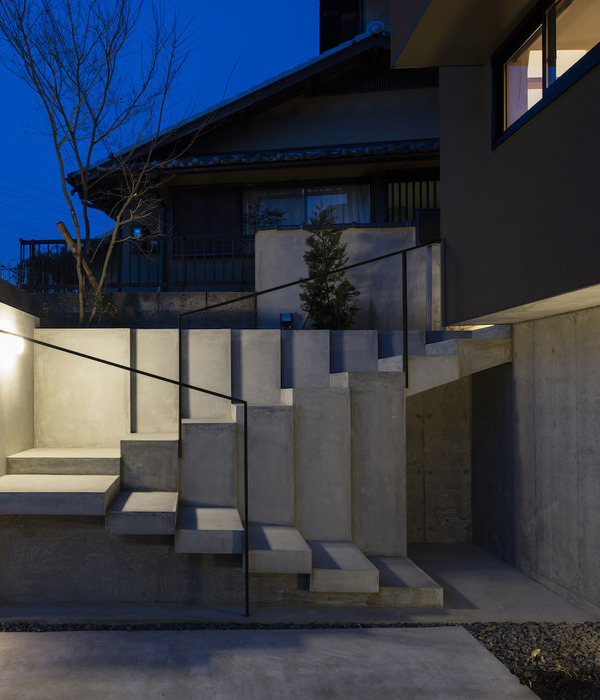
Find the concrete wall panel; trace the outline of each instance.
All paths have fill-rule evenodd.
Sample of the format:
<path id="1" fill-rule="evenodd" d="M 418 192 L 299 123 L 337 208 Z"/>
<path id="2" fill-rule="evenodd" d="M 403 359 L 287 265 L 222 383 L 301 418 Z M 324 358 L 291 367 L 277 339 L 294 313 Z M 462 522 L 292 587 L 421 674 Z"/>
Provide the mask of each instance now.
<path id="1" fill-rule="evenodd" d="M 402 280 L 400 255 L 387 259 L 356 268 L 348 272 L 348 278 L 361 294 L 357 299 L 359 309 L 353 324 L 354 329 L 402 329 Z M 282 231 L 259 231 L 256 235 L 256 286 L 257 292 L 308 276 L 303 257 L 306 247 L 307 232 L 299 230 Z M 413 228 L 391 229 L 347 229 L 341 239 L 346 244 L 350 264 L 413 246 L 415 241 Z M 301 328 L 305 315 L 299 299 L 300 287 L 296 286 L 257 298 L 257 323 L 260 328 L 280 328 L 280 312 L 294 313 L 294 328 Z M 422 329 L 426 327 L 427 314 L 426 252 L 419 250 L 408 254 L 408 294 L 409 328 Z M 439 317 L 439 261 L 437 253 L 434 257 L 434 317 Z"/>
<path id="2" fill-rule="evenodd" d="M 135 374 L 132 379 L 132 425 L 134 432 L 143 433 L 178 431 L 178 387 L 163 382 Z M 137 369 L 160 375 L 169 379 L 178 380 L 178 334 L 176 330 L 155 329 L 149 330 L 136 329 L 132 331 L 132 361 Z"/>
<path id="3" fill-rule="evenodd" d="M 217 329 L 213 330 L 188 330 L 183 333 L 184 349 L 183 353 L 184 381 L 198 387 L 227 395 L 232 395 L 232 348 L 231 331 L 227 329 Z M 231 418 L 231 404 L 229 400 L 211 396 L 194 390 L 184 390 L 183 417 L 196 419 Z"/>
<path id="4" fill-rule="evenodd" d="M 294 389 L 296 480 L 295 487 L 296 509 L 296 527 L 306 540 L 351 540 L 351 448 L 350 425 L 350 395 L 347 389 Z"/>
<path id="5" fill-rule="evenodd" d="M 409 542 L 470 542 L 472 537 L 471 518 L 471 378 L 464 379 L 406 398 L 407 426 L 407 502 Z"/>
<path id="6" fill-rule="evenodd" d="M 34 429 L 33 425 L 34 409 L 33 369 L 34 348 L 32 344 L 0 334 L 0 474 L 6 473 L 6 456 L 33 447 L 34 443 Z M 0 328 L 12 332 L 29 337 L 33 337 L 36 318 L 3 303 L 0 303 Z"/>
<path id="7" fill-rule="evenodd" d="M 235 397 L 243 399 L 253 404 L 276 404 L 280 402 L 281 379 L 281 336 L 279 330 L 252 330 L 232 330 L 232 392 Z"/>
<path id="8" fill-rule="evenodd" d="M 475 519 L 475 541 L 565 597 L 595 613 L 600 610 L 600 595 L 597 584 L 600 568 L 597 554 L 600 543 L 600 520 L 597 506 L 600 493 L 598 470 L 600 423 L 600 307 L 515 326 L 513 332 L 513 365 L 473 376 L 474 448 L 474 490 L 475 512 L 481 515 Z M 502 408 L 491 413 L 488 422 L 476 418 L 491 404 Z M 487 456 L 493 452 L 500 453 L 491 469 Z M 483 489 L 481 476 L 485 471 L 487 475 Z"/>
<path id="9" fill-rule="evenodd" d="M 120 439 L 130 432 L 130 377 L 129 372 L 37 345 L 34 351 L 35 400 L 35 446 L 40 447 L 68 446 L 73 447 L 99 447 L 118 446 Z M 35 337 L 40 340 L 127 366 L 130 364 L 130 331 L 125 329 L 46 329 L 36 331 Z"/>

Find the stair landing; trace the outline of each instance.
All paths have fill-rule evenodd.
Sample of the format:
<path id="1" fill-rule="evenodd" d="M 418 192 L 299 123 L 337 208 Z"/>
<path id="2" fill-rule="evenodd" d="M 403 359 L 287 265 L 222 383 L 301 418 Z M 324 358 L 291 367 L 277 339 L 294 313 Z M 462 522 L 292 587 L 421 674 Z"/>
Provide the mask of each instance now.
<path id="1" fill-rule="evenodd" d="M 112 475 L 75 475 L 53 474 L 9 474 L 0 477 L 0 514 L 71 515 L 104 516 L 108 505 L 119 490 L 119 477 Z"/>

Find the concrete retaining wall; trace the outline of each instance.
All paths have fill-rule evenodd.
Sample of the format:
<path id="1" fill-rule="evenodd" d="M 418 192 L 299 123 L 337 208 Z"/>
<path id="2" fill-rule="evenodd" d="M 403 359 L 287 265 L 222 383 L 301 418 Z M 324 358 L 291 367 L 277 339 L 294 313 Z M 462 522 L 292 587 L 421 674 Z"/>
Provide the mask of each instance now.
<path id="1" fill-rule="evenodd" d="M 473 481 L 475 541 L 558 593 L 597 614 L 600 610 L 600 557 L 600 518 L 597 513 L 600 496 L 600 307 L 513 326 L 513 364 L 473 376 Z"/>
<path id="2" fill-rule="evenodd" d="M 401 256 L 395 257 L 360 267 L 348 272 L 348 277 L 361 294 L 358 298 L 359 309 L 353 329 L 402 329 L 402 289 Z M 308 233 L 301 230 L 282 231 L 261 231 L 256 234 L 255 253 L 256 291 L 263 290 L 308 276 L 303 258 Z M 415 228 L 365 229 L 347 229 L 342 236 L 342 242 L 347 243 L 349 264 L 412 246 L 415 242 Z M 294 313 L 294 329 L 302 326 L 305 314 L 300 308 L 299 287 L 295 286 L 257 298 L 257 326 L 263 328 L 280 328 L 280 312 Z M 408 254 L 409 314 L 409 328 L 423 330 L 426 326 L 427 314 L 426 253 L 424 249 Z M 434 315 L 439 317 L 439 287 L 436 280 L 434 296 Z M 435 254 L 434 269 L 439 271 L 439 260 Z"/>
<path id="3" fill-rule="evenodd" d="M 6 456 L 33 447 L 34 441 L 33 426 L 34 404 L 33 375 L 33 362 L 34 350 L 32 344 L 0 334 L 0 474 L 6 473 Z M 27 336 L 33 337 L 36 318 L 5 304 L 0 302 L 0 328 Z"/>
<path id="4" fill-rule="evenodd" d="M 407 501 L 408 541 L 412 543 L 433 542 L 470 542 L 472 538 L 471 515 L 471 377 L 421 393 L 406 398 L 407 467 Z"/>

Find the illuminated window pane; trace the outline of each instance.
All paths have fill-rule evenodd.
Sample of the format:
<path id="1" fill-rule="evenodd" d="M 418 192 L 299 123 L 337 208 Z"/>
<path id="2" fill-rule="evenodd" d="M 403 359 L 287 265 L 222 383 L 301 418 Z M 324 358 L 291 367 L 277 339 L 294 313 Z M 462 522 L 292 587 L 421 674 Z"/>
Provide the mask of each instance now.
<path id="1" fill-rule="evenodd" d="M 537 102 L 542 98 L 543 92 L 542 30 L 541 25 L 534 33 L 513 55 L 505 64 L 506 96 L 506 103 L 505 128 L 509 127 Z"/>
<path id="2" fill-rule="evenodd" d="M 548 50 L 547 67 L 547 85 L 551 84 L 569 69 L 600 41 L 600 8 L 597 0 L 560 0 L 548 10 L 547 17 L 548 34 L 547 39 Z"/>

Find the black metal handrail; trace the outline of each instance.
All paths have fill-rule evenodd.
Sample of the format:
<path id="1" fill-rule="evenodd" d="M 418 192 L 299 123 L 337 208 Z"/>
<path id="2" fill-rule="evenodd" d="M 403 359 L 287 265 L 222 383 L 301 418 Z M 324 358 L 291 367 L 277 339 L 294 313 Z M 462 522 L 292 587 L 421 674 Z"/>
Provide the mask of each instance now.
<path id="1" fill-rule="evenodd" d="M 408 307 L 407 298 L 408 294 L 407 273 L 407 259 L 406 254 L 412 251 L 430 247 L 434 245 L 443 244 L 443 239 L 426 242 L 340 267 L 325 273 L 309 277 L 301 278 L 296 281 L 286 283 L 263 290 L 252 292 L 236 298 L 227 300 L 181 313 L 178 318 L 179 345 L 180 349 L 179 366 L 179 375 L 180 381 L 182 374 L 182 357 L 181 353 L 182 323 L 183 318 L 202 312 L 211 310 L 251 299 L 302 284 L 311 281 L 324 278 L 362 266 L 397 256 L 402 255 L 403 321 L 403 370 L 405 374 L 405 384 L 408 388 Z M 180 418 L 181 416 L 181 394 L 180 390 Z"/>
<path id="2" fill-rule="evenodd" d="M 59 346 L 43 341 L 6 330 L 0 328 L 0 333 L 27 341 L 33 344 L 42 346 L 119 369 L 161 381 L 178 386 L 180 395 L 183 388 L 189 389 L 220 398 L 228 400 L 233 404 L 242 404 L 244 413 L 244 446 L 243 450 L 244 460 L 244 502 L 245 506 L 244 529 L 245 533 L 244 552 L 245 587 L 245 616 L 249 617 L 250 613 L 249 602 L 249 586 L 248 561 L 249 557 L 248 546 L 248 471 L 247 428 L 247 402 L 242 399 L 211 390 L 198 387 L 181 381 L 181 373 L 179 381 L 142 370 Z M 181 457 L 181 405 L 180 407 L 179 420 L 180 424 L 179 433 L 179 453 Z"/>

